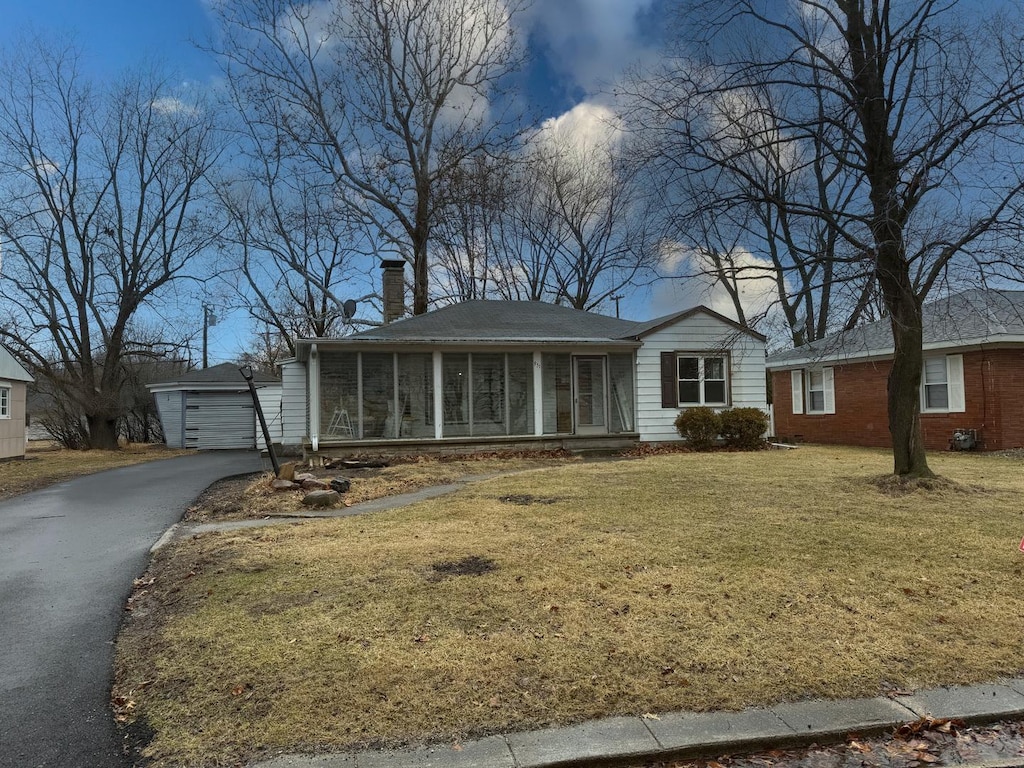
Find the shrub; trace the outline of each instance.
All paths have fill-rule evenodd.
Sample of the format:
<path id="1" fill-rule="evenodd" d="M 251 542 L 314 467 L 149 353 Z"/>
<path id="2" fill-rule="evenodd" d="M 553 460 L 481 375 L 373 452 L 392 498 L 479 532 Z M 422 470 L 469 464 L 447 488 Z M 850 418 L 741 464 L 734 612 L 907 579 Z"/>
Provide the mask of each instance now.
<path id="1" fill-rule="evenodd" d="M 709 449 L 721 431 L 721 419 L 715 411 L 707 407 L 694 407 L 681 411 L 675 421 L 675 426 L 680 436 L 686 439 L 688 446 L 695 450 L 701 451 Z"/>
<path id="2" fill-rule="evenodd" d="M 755 450 L 764 446 L 764 435 L 770 424 L 767 416 L 761 409 L 745 407 L 731 409 L 724 411 L 720 414 L 721 434 L 728 446 L 744 450 Z"/>

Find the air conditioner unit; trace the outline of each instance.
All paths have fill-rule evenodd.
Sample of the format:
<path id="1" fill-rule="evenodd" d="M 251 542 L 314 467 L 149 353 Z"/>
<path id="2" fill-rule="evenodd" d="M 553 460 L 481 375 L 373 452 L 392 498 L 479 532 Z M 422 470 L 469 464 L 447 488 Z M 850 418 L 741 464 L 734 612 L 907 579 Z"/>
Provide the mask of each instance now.
<path id="1" fill-rule="evenodd" d="M 954 430 L 950 443 L 950 449 L 960 451 L 972 450 L 976 449 L 978 444 L 977 437 L 977 429 L 958 428 Z"/>

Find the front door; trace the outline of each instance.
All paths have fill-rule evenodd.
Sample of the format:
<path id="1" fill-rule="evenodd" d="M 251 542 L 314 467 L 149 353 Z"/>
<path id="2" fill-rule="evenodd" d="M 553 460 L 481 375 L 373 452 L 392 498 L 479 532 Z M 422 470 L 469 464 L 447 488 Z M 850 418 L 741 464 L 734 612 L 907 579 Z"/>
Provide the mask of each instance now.
<path id="1" fill-rule="evenodd" d="M 608 432 L 607 421 L 607 393 L 605 367 L 605 356 L 573 357 L 575 389 L 574 411 L 576 430 L 576 434 L 603 434 Z"/>

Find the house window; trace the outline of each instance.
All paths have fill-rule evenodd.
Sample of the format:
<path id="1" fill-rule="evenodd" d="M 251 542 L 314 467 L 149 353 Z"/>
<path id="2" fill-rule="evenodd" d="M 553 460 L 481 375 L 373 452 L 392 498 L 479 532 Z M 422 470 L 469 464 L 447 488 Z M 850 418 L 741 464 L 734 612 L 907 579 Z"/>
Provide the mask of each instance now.
<path id="1" fill-rule="evenodd" d="M 947 410 L 949 406 L 948 375 L 945 357 L 925 358 L 923 377 L 923 408 L 927 410 Z"/>
<path id="2" fill-rule="evenodd" d="M 809 370 L 807 378 L 808 385 L 807 400 L 807 409 L 809 413 L 821 413 L 825 412 L 825 380 L 824 371 L 820 369 L 818 370 Z"/>
<path id="3" fill-rule="evenodd" d="M 835 383 L 834 368 L 826 367 L 793 370 L 790 372 L 792 385 L 792 413 L 797 414 L 832 414 L 836 413 L 835 404 Z"/>
<path id="4" fill-rule="evenodd" d="M 9 419 L 10 417 L 10 394 L 11 388 L 3 385 L 0 389 L 0 418 Z"/>
<path id="5" fill-rule="evenodd" d="M 693 405 L 727 405 L 727 358 L 723 356 L 678 355 L 677 360 L 678 394 L 678 402 L 680 406 Z"/>
<path id="6" fill-rule="evenodd" d="M 944 413 L 965 412 L 965 404 L 963 364 L 963 355 L 940 355 L 925 357 L 921 385 L 921 412 Z"/>

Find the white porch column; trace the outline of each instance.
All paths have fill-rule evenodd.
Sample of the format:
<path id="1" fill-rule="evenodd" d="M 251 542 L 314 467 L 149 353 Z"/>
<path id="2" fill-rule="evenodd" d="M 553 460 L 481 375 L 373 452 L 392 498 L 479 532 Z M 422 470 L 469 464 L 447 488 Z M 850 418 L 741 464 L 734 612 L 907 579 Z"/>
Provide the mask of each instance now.
<path id="1" fill-rule="evenodd" d="M 442 379 L 443 375 L 442 358 L 442 354 L 439 350 L 432 353 L 433 371 L 433 401 L 434 419 L 435 439 L 441 440 L 443 436 L 443 400 Z"/>
<path id="2" fill-rule="evenodd" d="M 535 425 L 534 434 L 538 436 L 543 435 L 543 418 L 544 414 L 543 381 L 542 352 L 533 352 L 533 378 L 534 400 L 534 419 Z"/>
<path id="3" fill-rule="evenodd" d="M 307 367 L 309 400 L 309 431 L 313 453 L 318 451 L 320 416 L 320 364 L 317 344 L 313 343 L 310 349 L 309 363 Z"/>

